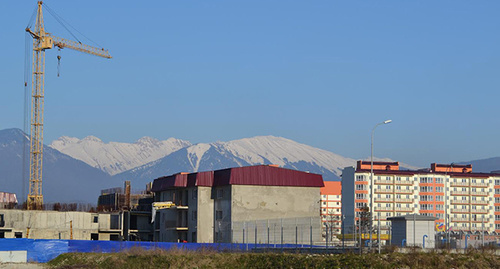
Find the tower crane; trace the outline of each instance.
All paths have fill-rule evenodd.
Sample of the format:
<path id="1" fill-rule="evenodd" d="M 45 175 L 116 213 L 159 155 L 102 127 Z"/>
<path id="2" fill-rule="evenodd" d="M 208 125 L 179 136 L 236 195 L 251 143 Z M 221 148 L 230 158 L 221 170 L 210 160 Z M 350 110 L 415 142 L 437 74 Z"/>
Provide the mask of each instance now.
<path id="1" fill-rule="evenodd" d="M 44 92 L 45 58 L 45 50 L 57 47 L 60 49 L 67 48 L 97 56 L 110 59 L 112 58 L 107 50 L 83 44 L 82 43 L 55 36 L 45 31 L 42 9 L 43 1 L 37 1 L 36 19 L 34 29 L 27 27 L 25 30 L 33 37 L 33 53 L 31 93 L 30 136 L 30 162 L 29 193 L 27 199 L 27 208 L 30 210 L 42 209 L 43 204 L 42 185 L 43 144 L 43 130 Z"/>

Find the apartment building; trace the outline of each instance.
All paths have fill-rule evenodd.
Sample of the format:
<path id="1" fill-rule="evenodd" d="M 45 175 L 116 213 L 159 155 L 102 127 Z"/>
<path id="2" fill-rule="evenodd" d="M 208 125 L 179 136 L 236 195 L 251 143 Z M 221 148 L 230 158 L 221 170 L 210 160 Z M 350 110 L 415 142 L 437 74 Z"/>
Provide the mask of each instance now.
<path id="1" fill-rule="evenodd" d="M 460 231 L 469 232 L 484 231 L 489 233 L 500 232 L 500 173 L 474 173 L 471 165 L 443 164 L 432 163 L 430 168 L 417 170 L 401 170 L 398 162 L 373 162 L 374 179 L 370 185 L 371 162 L 365 161 L 357 161 L 357 167 L 347 167 L 343 170 L 342 179 L 342 211 L 346 217 L 345 227 L 353 228 L 363 208 L 368 207 L 373 217 L 375 226 L 380 222 L 382 233 L 389 233 L 389 224 L 386 218 L 411 214 L 418 214 L 436 217 L 436 224 L 446 224 L 439 227 L 447 227 L 452 231 Z"/>
<path id="2" fill-rule="evenodd" d="M 320 189 L 323 185 L 322 175 L 281 168 L 273 165 L 259 165 L 257 166 L 241 167 L 195 173 L 181 173 L 159 178 L 154 180 L 152 190 L 155 194 L 155 202 L 152 207 L 159 207 L 154 212 L 155 241 L 176 242 L 197 242 L 202 243 L 225 242 L 232 242 L 239 243 L 251 241 L 264 243 L 273 241 L 308 243 L 312 240 L 315 242 L 320 240 L 320 205 L 319 201 Z M 301 237 L 296 236 L 300 232 Z"/>
<path id="3" fill-rule="evenodd" d="M 320 189 L 321 201 L 320 203 L 323 234 L 326 235 L 326 228 L 329 234 L 339 234 L 341 231 L 341 220 L 342 216 L 341 203 L 341 181 L 324 181 L 325 186 Z"/>

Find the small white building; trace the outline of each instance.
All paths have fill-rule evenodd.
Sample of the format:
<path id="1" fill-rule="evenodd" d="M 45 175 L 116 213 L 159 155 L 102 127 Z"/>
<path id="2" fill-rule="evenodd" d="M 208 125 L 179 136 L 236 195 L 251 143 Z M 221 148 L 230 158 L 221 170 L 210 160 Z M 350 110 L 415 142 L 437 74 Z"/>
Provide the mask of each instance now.
<path id="1" fill-rule="evenodd" d="M 424 248 L 435 248 L 435 243 L 436 227 L 435 222 L 438 218 L 429 216 L 414 214 L 387 218 L 391 223 L 392 230 L 391 243 L 392 245 L 401 246 L 416 246 Z"/>

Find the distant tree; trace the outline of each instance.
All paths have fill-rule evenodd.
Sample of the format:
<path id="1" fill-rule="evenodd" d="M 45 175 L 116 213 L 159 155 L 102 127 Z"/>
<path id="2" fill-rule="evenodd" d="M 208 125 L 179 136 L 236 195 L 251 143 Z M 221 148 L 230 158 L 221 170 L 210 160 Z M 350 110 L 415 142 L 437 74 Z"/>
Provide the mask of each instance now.
<path id="1" fill-rule="evenodd" d="M 61 211 L 61 207 L 62 208 L 60 203 L 54 203 L 53 206 L 53 210 L 56 211 Z"/>

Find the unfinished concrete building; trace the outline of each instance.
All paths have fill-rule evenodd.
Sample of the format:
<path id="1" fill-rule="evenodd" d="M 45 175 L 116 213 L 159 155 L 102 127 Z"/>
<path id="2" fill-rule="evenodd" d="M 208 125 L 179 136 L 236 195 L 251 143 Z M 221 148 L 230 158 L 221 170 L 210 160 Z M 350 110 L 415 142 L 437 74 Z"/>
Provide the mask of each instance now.
<path id="1" fill-rule="evenodd" d="M 23 210 L 0 210 L 0 238 L 20 238 L 43 239 L 64 239 L 87 240 L 125 240 L 130 238 L 129 233 L 133 233 L 133 230 L 128 231 L 125 229 L 127 220 L 123 213 L 100 213 L 80 212 L 68 211 L 70 212 L 47 211 Z M 150 238 L 152 238 L 152 231 L 149 229 Z"/>
<path id="2" fill-rule="evenodd" d="M 181 173 L 156 179 L 153 184 L 152 190 L 155 194 L 155 204 L 159 206 L 155 216 L 155 241 L 178 242 L 227 242 L 242 243 L 248 241 L 264 243 L 271 242 L 270 229 L 274 230 L 273 237 L 274 243 L 298 243 L 302 244 L 319 241 L 321 236 L 320 227 L 320 206 L 319 201 L 320 189 L 323 185 L 323 180 L 321 175 L 281 168 L 271 165 L 260 165 L 256 166 L 232 168 L 214 171 L 195 173 Z M 275 238 L 278 232 L 279 239 Z"/>

